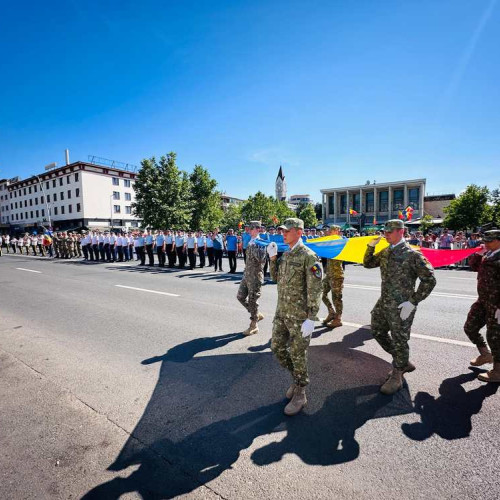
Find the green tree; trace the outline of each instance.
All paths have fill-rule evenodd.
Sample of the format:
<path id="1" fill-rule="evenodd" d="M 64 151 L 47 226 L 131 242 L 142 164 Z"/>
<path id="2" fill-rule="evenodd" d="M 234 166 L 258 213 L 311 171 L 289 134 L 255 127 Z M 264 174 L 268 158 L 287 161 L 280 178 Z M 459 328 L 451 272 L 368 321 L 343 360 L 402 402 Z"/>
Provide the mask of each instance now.
<path id="1" fill-rule="evenodd" d="M 220 192 L 216 191 L 217 181 L 211 177 L 208 171 L 200 165 L 196 165 L 189 177 L 191 188 L 191 196 L 193 207 L 192 217 L 190 226 L 194 230 L 201 229 L 207 231 L 219 226 L 223 216 L 223 211 L 221 207 L 221 203 Z"/>
<path id="2" fill-rule="evenodd" d="M 300 206 L 297 212 L 297 217 L 303 220 L 305 227 L 316 227 L 318 221 L 316 217 L 316 213 L 314 208 L 312 204 L 307 204 L 301 208 Z"/>
<path id="3" fill-rule="evenodd" d="M 488 205 L 489 191 L 486 186 L 481 187 L 473 184 L 467 187 L 465 191 L 454 200 L 452 200 L 449 206 L 444 209 L 445 214 L 444 225 L 445 226 L 455 230 L 474 230 L 483 223 L 488 222 L 491 217 L 492 208 Z"/>
<path id="4" fill-rule="evenodd" d="M 489 199 L 491 216 L 491 220 L 496 227 L 500 227 L 500 189 L 497 188 L 491 191 Z"/>
<path id="5" fill-rule="evenodd" d="M 322 203 L 316 203 L 314 207 L 315 213 L 316 213 L 316 217 L 318 220 L 322 220 L 323 218 L 323 207 Z"/>
<path id="6" fill-rule="evenodd" d="M 222 218 L 220 225 L 221 231 L 225 232 L 231 228 L 238 231 L 238 225 L 242 220 L 242 216 L 241 209 L 242 205 L 231 204 L 224 212 Z"/>
<path id="7" fill-rule="evenodd" d="M 259 220 L 265 224 L 271 224 L 273 216 L 276 216 L 277 202 L 274 197 L 268 196 L 259 191 L 254 196 L 250 196 L 241 206 L 241 215 L 244 221 L 247 222 L 251 220 Z"/>
<path id="8" fill-rule="evenodd" d="M 176 155 L 173 151 L 162 157 L 158 163 L 154 157 L 141 161 L 142 167 L 138 174 L 134 187 L 136 198 L 133 208 L 134 214 L 143 219 L 144 225 L 156 228 L 184 229 L 188 226 L 191 219 L 192 211 L 191 184 L 187 173 L 179 170 L 176 164 Z"/>
<path id="9" fill-rule="evenodd" d="M 419 229 L 424 235 L 433 225 L 433 221 L 432 223 L 433 218 L 431 215 L 427 214 L 421 218 Z"/>

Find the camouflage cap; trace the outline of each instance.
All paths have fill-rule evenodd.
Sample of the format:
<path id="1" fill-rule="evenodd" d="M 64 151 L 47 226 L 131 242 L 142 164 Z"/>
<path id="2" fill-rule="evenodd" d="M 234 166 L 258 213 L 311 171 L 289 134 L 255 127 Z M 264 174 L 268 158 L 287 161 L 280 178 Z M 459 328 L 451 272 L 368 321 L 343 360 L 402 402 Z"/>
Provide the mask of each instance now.
<path id="1" fill-rule="evenodd" d="M 260 221 L 251 221 L 246 225 L 252 229 L 260 229 L 262 225 Z"/>
<path id="2" fill-rule="evenodd" d="M 500 240 L 500 229 L 494 229 L 492 230 L 486 231 L 483 236 L 483 240 L 486 242 L 490 242 L 496 240 Z"/>
<path id="3" fill-rule="evenodd" d="M 283 226 L 285 230 L 289 230 L 294 228 L 299 229 L 304 229 L 304 221 L 298 218 L 289 218 L 284 221 L 284 222 Z"/>
<path id="4" fill-rule="evenodd" d="M 338 225 L 334 224 L 325 224 L 323 227 L 323 229 L 327 229 L 336 230 L 340 231 L 341 229 L 342 228 Z"/>
<path id="5" fill-rule="evenodd" d="M 384 226 L 384 231 L 392 231 L 398 229 L 403 229 L 405 228 L 404 223 L 402 220 L 398 219 L 393 219 L 387 221 Z"/>

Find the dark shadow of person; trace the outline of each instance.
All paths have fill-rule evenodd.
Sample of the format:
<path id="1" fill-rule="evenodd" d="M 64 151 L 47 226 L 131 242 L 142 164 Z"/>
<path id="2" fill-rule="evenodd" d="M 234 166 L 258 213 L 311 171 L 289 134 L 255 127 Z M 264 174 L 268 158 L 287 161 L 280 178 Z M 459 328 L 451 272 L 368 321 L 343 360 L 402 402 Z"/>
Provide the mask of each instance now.
<path id="1" fill-rule="evenodd" d="M 257 466 L 274 462 L 286 453 L 294 453 L 308 464 L 331 465 L 353 460 L 358 456 L 360 447 L 355 437 L 356 430 L 371 419 L 413 412 L 407 386 L 393 397 L 382 396 L 375 384 L 383 381 L 391 365 L 382 359 L 357 349 L 371 336 L 367 330 L 359 330 L 332 344 L 309 347 L 309 362 L 311 385 L 308 392 L 309 404 L 304 413 L 290 419 L 283 414 L 285 403 L 284 393 L 290 383 L 289 375 L 278 365 L 270 351 L 215 355 L 202 355 L 203 348 L 211 349 L 240 337 L 234 334 L 215 337 L 213 341 L 200 339 L 176 346 L 164 355 L 143 362 L 161 361 L 159 380 L 141 419 L 109 471 L 122 471 L 132 465 L 139 465 L 138 469 L 125 478 L 116 478 L 91 490 L 84 498 L 117 498 L 126 492 L 137 491 L 144 499 L 169 498 L 192 491 L 216 478 L 236 462 L 242 450 L 249 448 L 257 437 L 269 435 L 268 444 L 253 453 L 252 458 Z M 273 442 L 272 434 L 286 432 L 285 437 L 278 443 Z"/>
<path id="2" fill-rule="evenodd" d="M 481 410 L 484 400 L 497 392 L 498 384 L 486 384 L 469 391 L 464 390 L 463 384 L 477 380 L 477 374 L 475 370 L 473 373 L 463 374 L 443 380 L 439 388 L 440 397 L 436 398 L 425 392 L 418 392 L 414 399 L 415 412 L 421 415 L 421 422 L 409 424 L 402 424 L 402 430 L 408 438 L 418 441 L 422 441 L 429 438 L 435 434 L 446 440 L 460 439 L 469 437 L 472 429 L 472 416 Z"/>

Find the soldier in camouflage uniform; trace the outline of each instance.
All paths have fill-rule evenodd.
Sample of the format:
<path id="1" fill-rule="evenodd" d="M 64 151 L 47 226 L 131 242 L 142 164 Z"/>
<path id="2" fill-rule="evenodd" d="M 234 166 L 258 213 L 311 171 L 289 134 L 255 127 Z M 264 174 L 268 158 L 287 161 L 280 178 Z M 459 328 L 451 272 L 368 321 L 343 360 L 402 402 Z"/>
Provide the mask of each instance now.
<path id="1" fill-rule="evenodd" d="M 59 233 L 55 233 L 54 231 L 52 241 L 53 239 L 53 246 L 54 250 L 55 258 L 60 258 L 61 254 L 60 242 L 61 234 Z"/>
<path id="2" fill-rule="evenodd" d="M 413 371 L 415 367 L 409 360 L 409 344 L 410 332 L 417 305 L 429 295 L 435 286 L 436 282 L 433 268 L 424 256 L 420 252 L 413 250 L 404 240 L 404 222 L 398 219 L 387 221 L 384 229 L 386 241 L 391 245 L 375 255 L 375 247 L 382 237 L 376 237 L 368 243 L 363 263 L 365 268 L 372 268 L 381 267 L 382 291 L 381 296 L 371 313 L 371 329 L 374 337 L 384 350 L 393 356 L 393 367 L 386 381 L 381 387 L 381 392 L 385 394 L 394 394 L 402 387 L 404 373 Z M 415 292 L 415 286 L 417 278 L 421 281 Z"/>
<path id="3" fill-rule="evenodd" d="M 61 246 L 61 257 L 65 259 L 67 259 L 69 254 L 69 247 L 68 236 L 66 232 L 63 232 L 62 235 L 60 242 Z"/>
<path id="4" fill-rule="evenodd" d="M 341 320 L 343 309 L 343 302 L 342 298 L 344 278 L 343 262 L 333 259 L 326 259 L 327 263 L 326 262 L 325 276 L 323 280 L 323 288 L 322 301 L 327 306 L 328 312 L 328 316 L 321 322 L 331 329 L 342 326 Z M 342 233 L 339 225 L 331 225 L 329 229 L 328 235 L 334 235 L 338 236 Z M 328 297 L 330 291 L 332 295 L 332 302 Z"/>
<path id="5" fill-rule="evenodd" d="M 272 279 L 277 282 L 278 294 L 278 301 L 273 326 L 271 347 L 280 364 L 292 374 L 293 382 L 285 394 L 290 401 L 284 409 L 285 414 L 290 416 L 299 413 L 307 403 L 305 389 L 309 382 L 307 366 L 307 351 L 317 315 L 320 306 L 323 274 L 321 264 L 314 252 L 304 245 L 301 237 L 304 229 L 304 225 L 301 219 L 291 218 L 286 220 L 283 227 L 285 243 L 289 244 L 290 250 L 284 253 L 281 258 L 277 260 L 277 246 L 275 242 L 271 242 L 268 246 L 268 252 L 270 259 L 270 268 Z"/>
<path id="6" fill-rule="evenodd" d="M 248 336 L 259 332 L 258 324 L 264 317 L 258 310 L 258 300 L 261 295 L 261 290 L 262 282 L 264 277 L 263 270 L 266 259 L 266 251 L 265 247 L 257 245 L 254 240 L 258 238 L 261 225 L 260 221 L 250 221 L 250 231 L 251 239 L 248 244 L 246 251 L 246 264 L 243 278 L 239 287 L 237 298 L 250 314 L 250 327 L 242 333 Z"/>
<path id="7" fill-rule="evenodd" d="M 480 355 L 469 362 L 473 366 L 481 366 L 487 363 L 494 363 L 493 370 L 479 374 L 478 378 L 483 381 L 500 383 L 500 230 L 489 230 L 483 236 L 484 246 L 479 252 L 469 257 L 469 263 L 472 270 L 478 272 L 478 299 L 471 307 L 464 328 L 465 332 L 469 338 L 478 348 Z M 480 331 L 486 324 L 486 333 L 487 339 L 491 352 L 490 352 Z"/>

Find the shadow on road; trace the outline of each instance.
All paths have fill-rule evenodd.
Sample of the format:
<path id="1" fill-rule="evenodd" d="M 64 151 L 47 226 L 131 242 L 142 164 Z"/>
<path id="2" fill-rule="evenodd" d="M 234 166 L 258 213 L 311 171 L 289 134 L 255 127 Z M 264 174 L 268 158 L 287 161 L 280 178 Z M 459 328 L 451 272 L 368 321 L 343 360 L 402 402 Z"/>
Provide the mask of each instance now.
<path id="1" fill-rule="evenodd" d="M 405 435 L 411 439 L 418 441 L 422 441 L 431 437 L 435 434 L 446 440 L 460 439 L 469 437 L 472 429 L 472 416 L 480 412 L 485 399 L 495 394 L 498 389 L 498 384 L 485 384 L 469 391 L 464 388 L 463 384 L 476 381 L 478 370 L 474 369 L 472 373 L 463 374 L 443 380 L 439 388 L 440 397 L 436 398 L 426 392 L 418 392 L 415 397 L 415 412 L 421 416 L 421 422 L 401 425 Z"/>
<path id="2" fill-rule="evenodd" d="M 116 499 L 126 492 L 138 492 L 145 499 L 168 498 L 187 493 L 214 479 L 234 466 L 241 452 L 251 446 L 256 437 L 276 434 L 278 441 L 269 436 L 266 445 L 252 452 L 251 459 L 258 466 L 278 461 L 287 453 L 295 454 L 307 463 L 326 466 L 350 461 L 358 458 L 360 446 L 356 439 L 356 430 L 371 419 L 409 413 L 413 410 L 407 386 L 394 397 L 382 396 L 378 389 L 391 365 L 376 356 L 354 349 L 372 337 L 366 330 L 359 330 L 332 344 L 310 347 L 309 354 L 311 383 L 307 411 L 293 418 L 288 418 L 282 413 L 286 402 L 284 394 L 290 383 L 289 375 L 280 368 L 270 352 L 255 352 L 215 355 L 203 354 L 242 338 L 241 334 L 234 333 L 189 341 L 174 347 L 164 354 L 144 360 L 142 364 L 161 363 L 158 383 L 140 421 L 109 471 L 121 471 L 133 465 L 140 467 L 125 478 L 116 478 L 93 489 L 84 498 L 99 498 Z"/>

